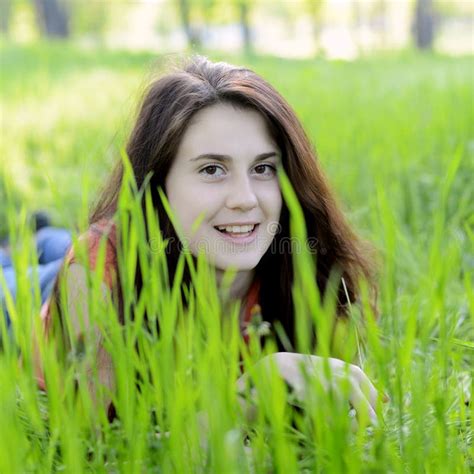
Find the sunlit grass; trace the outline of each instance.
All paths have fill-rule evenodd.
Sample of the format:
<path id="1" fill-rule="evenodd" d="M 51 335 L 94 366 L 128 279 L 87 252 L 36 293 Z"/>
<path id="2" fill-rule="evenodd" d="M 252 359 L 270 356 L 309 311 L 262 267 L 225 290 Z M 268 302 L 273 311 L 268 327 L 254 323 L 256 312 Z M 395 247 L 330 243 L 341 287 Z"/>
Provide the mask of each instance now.
<path id="1" fill-rule="evenodd" d="M 194 290 L 188 292 L 188 307 L 181 304 L 181 272 L 190 259 L 182 258 L 174 283 L 165 281 L 164 254 L 146 247 L 142 216 L 127 187 L 121 199 L 121 215 L 134 223 L 123 238 L 127 242 L 121 260 L 125 298 L 132 303 L 133 263 L 137 257 L 147 278 L 131 324 L 119 326 L 114 305 L 102 303 L 99 294 L 100 274 L 92 275 L 90 315 L 102 331 L 116 367 L 117 389 L 113 395 L 120 421 L 109 424 L 103 411 L 95 409 L 85 389 L 88 364 L 95 354 L 67 347 L 78 363 L 65 365 L 50 345 L 41 346 L 48 374 L 48 395 L 37 390 L 31 367 L 31 333 L 38 330 L 39 294 L 31 294 L 28 279 L 20 277 L 18 303 L 7 302 L 14 322 L 12 335 L 2 328 L 3 349 L 0 353 L 0 472 L 88 472 L 351 472 L 468 472 L 474 468 L 471 394 L 474 341 L 473 244 L 474 230 L 472 178 L 474 170 L 472 60 L 409 56 L 351 63 L 299 62 L 253 59 L 247 62 L 277 87 L 297 110 L 352 221 L 381 251 L 379 319 L 376 323 L 367 303 L 363 369 L 392 400 L 378 410 L 384 421 L 376 428 L 351 429 L 347 407 L 320 391 L 316 385 L 302 413 L 287 403 L 287 388 L 276 378 L 255 378 L 257 417 L 249 421 L 242 415 L 235 384 L 239 371 L 239 350 L 243 351 L 246 368 L 250 370 L 260 351 L 255 341 L 248 354 L 238 334 L 238 307 L 223 313 L 210 270 L 201 259 L 194 269 Z M 122 147 L 142 87 L 150 73 L 153 56 L 86 52 L 41 45 L 30 49 L 2 45 L 2 122 L 0 200 L 1 232 L 10 226 L 15 265 L 21 276 L 35 258 L 26 213 L 39 207 L 50 208 L 58 223 L 84 231 L 87 209 Z M 311 262 L 302 254 L 295 256 L 298 277 L 294 295 L 300 321 L 310 311 L 320 334 L 319 354 L 343 353 L 349 343 L 341 335 L 334 348 L 326 337 L 330 308 L 320 306 L 319 296 L 309 281 Z M 288 186 L 283 187 L 285 197 L 292 210 L 294 236 L 304 239 L 304 230 Z M 160 331 L 144 330 L 144 313 L 159 318 Z M 150 209 L 147 216 L 153 239 L 161 239 Z M 275 349 L 270 340 L 263 352 Z"/>

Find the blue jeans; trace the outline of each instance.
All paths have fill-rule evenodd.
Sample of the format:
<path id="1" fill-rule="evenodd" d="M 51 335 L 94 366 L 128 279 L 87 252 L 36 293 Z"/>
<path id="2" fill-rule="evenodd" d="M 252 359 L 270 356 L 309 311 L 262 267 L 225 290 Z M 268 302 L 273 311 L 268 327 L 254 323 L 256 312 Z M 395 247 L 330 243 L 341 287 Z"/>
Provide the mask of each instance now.
<path id="1" fill-rule="evenodd" d="M 36 234 L 36 242 L 38 258 L 38 264 L 33 268 L 28 268 L 28 274 L 32 283 L 32 289 L 37 282 L 40 290 L 42 304 L 47 300 L 53 288 L 55 281 L 57 275 L 67 251 L 71 245 L 71 233 L 65 229 L 50 227 L 43 227 Z M 6 251 L 0 249 L 0 267 L 5 279 L 7 288 L 15 300 L 16 297 L 16 276 L 10 257 Z M 2 285 L 0 285 L 0 303 L 7 318 L 7 326 L 9 326 L 10 322 L 5 305 L 5 297 Z M 36 271 L 38 279 L 36 283 L 33 278 Z"/>

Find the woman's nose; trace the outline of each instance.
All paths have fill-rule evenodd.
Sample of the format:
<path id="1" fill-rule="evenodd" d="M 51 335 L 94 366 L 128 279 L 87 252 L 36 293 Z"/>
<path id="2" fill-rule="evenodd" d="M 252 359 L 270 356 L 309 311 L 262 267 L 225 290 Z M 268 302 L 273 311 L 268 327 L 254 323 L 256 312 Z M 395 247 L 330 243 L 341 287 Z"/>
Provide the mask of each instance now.
<path id="1" fill-rule="evenodd" d="M 229 188 L 226 202 L 226 206 L 230 209 L 250 210 L 256 207 L 258 203 L 257 197 L 253 188 L 250 178 L 247 176 L 240 179 L 235 179 L 233 183 Z"/>

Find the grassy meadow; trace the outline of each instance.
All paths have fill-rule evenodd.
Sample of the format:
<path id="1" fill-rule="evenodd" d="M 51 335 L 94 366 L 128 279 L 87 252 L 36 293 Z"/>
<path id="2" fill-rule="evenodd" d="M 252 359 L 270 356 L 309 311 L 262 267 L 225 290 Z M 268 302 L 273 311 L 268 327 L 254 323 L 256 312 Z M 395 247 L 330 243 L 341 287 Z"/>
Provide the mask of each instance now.
<path id="1" fill-rule="evenodd" d="M 25 270 L 35 257 L 26 217 L 33 209 L 48 209 L 57 224 L 81 233 L 86 227 L 89 207 L 122 150 L 147 82 L 180 58 L 150 54 L 83 50 L 61 44 L 22 46 L 0 44 L 1 139 L 0 144 L 0 238 L 10 235 L 19 288 L 17 302 L 7 301 L 14 326 L 8 331 L 0 314 L 0 447 L 0 473 L 47 472 L 144 472 L 281 473 L 302 472 L 341 473 L 465 473 L 474 471 L 473 409 L 474 315 L 474 186 L 474 60 L 405 53 L 353 62 L 297 61 L 258 57 L 224 57 L 210 52 L 210 58 L 247 65 L 271 82 L 296 110 L 351 222 L 379 250 L 379 317 L 376 322 L 365 301 L 366 321 L 360 322 L 355 307 L 351 331 L 364 332 L 362 368 L 391 402 L 378 405 L 379 426 L 367 426 L 364 413 L 353 430 L 347 406 L 312 379 L 310 397 L 297 409 L 285 385 L 272 373 L 255 375 L 256 394 L 252 399 L 257 415 L 252 419 L 243 416 L 234 381 L 239 377 L 239 350 L 244 352 L 243 363 L 249 371 L 262 353 L 275 350 L 270 338 L 262 349 L 255 336 L 247 350 L 239 337 L 237 323 L 238 308 L 221 308 L 210 270 L 201 258 L 192 270 L 194 286 L 187 294 L 187 307 L 180 298 L 180 271 L 173 282 L 167 282 L 163 252 L 146 248 L 142 218 L 128 188 L 124 189 L 120 204 L 121 216 L 131 222 L 122 259 L 124 294 L 131 304 L 135 262 L 138 257 L 147 282 L 137 303 L 134 322 L 121 327 L 111 303 L 99 301 L 100 274 L 91 275 L 89 309 L 92 318 L 101 329 L 114 363 L 118 387 L 112 398 L 120 418 L 109 424 L 103 411 L 95 407 L 84 385 L 97 374 L 87 364 L 95 355 L 71 341 L 65 366 L 51 345 L 39 344 L 46 366 L 48 393 L 37 390 L 32 365 L 32 333 L 38 331 L 39 295 L 31 293 Z M 318 348 L 308 348 L 304 340 L 294 349 L 349 359 L 355 341 L 342 332 L 336 342 L 330 340 L 331 305 L 322 303 L 310 279 L 312 262 L 303 254 L 295 257 L 297 325 L 310 319 L 320 335 Z M 284 196 L 291 207 L 295 238 L 305 239 L 297 206 L 292 204 L 292 188 L 284 186 Z M 145 329 L 144 314 L 159 314 L 160 332 Z M 157 223 L 150 217 L 158 249 L 163 248 Z M 192 262 L 183 256 L 179 271 Z"/>

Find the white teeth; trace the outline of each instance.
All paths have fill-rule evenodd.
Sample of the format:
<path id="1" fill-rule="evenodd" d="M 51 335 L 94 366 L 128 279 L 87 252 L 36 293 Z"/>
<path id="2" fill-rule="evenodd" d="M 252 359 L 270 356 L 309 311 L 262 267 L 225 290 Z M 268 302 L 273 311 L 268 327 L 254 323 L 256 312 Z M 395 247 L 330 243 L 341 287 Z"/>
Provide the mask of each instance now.
<path id="1" fill-rule="evenodd" d="M 247 233 L 253 231 L 255 227 L 255 225 L 243 225 L 241 226 L 218 226 L 218 229 L 222 231 L 223 230 L 224 230 L 229 233 Z"/>

